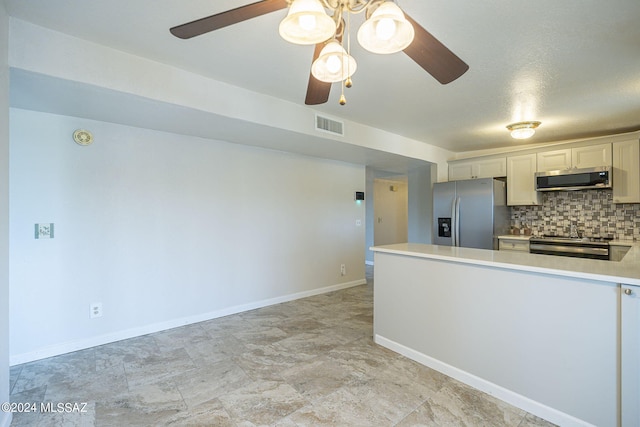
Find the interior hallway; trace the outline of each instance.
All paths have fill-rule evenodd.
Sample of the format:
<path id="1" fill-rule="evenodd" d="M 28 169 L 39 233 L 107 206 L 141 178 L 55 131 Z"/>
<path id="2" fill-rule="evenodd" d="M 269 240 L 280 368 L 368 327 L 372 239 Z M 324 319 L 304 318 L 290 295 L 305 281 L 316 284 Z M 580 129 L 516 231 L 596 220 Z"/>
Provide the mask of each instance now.
<path id="1" fill-rule="evenodd" d="M 21 402 L 86 403 L 85 412 L 53 413 L 15 413 L 12 426 L 254 426 L 258 425 L 291 426 L 511 426 L 528 427 L 553 425 L 377 345 L 372 340 L 373 290 L 372 268 L 367 267 L 367 285 L 272 306 L 12 367 L 10 384 L 12 402 Z"/>

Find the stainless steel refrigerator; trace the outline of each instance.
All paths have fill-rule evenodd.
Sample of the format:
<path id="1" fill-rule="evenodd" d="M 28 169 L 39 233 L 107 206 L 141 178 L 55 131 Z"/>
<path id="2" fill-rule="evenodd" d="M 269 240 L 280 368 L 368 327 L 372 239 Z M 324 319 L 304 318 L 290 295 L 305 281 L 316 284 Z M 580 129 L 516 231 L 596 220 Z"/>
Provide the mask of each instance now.
<path id="1" fill-rule="evenodd" d="M 434 184 L 433 193 L 433 243 L 439 245 L 456 246 L 498 250 L 497 235 L 507 234 L 509 224 L 508 209 L 506 205 L 506 186 L 505 182 L 491 178 L 487 178 L 439 183 Z"/>

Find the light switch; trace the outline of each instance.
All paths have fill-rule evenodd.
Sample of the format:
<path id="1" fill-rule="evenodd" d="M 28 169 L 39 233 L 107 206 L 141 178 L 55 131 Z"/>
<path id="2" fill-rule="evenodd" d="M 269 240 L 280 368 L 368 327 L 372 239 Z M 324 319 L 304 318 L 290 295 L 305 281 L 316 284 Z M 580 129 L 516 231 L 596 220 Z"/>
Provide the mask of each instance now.
<path id="1" fill-rule="evenodd" d="M 36 223 L 35 226 L 35 239 L 49 239 L 54 238 L 54 223 Z"/>

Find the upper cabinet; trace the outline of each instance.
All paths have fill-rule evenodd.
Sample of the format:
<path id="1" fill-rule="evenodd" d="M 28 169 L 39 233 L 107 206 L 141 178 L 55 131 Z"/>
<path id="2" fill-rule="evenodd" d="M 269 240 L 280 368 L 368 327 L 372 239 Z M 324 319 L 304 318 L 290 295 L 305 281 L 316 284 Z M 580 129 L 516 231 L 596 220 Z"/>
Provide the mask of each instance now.
<path id="1" fill-rule="evenodd" d="M 557 170 L 563 170 L 573 168 L 586 168 L 602 166 L 612 166 L 612 145 L 608 143 L 595 145 L 588 145 L 580 147 L 549 151 L 541 152 L 537 153 L 537 172 L 543 172 Z"/>
<path id="2" fill-rule="evenodd" d="M 537 158 L 535 154 L 529 154 L 514 156 L 510 156 L 506 158 L 507 168 L 507 205 L 511 206 L 524 205 L 540 205 L 540 195 L 535 189 L 535 183 L 534 174 L 536 169 Z"/>
<path id="3" fill-rule="evenodd" d="M 640 203 L 640 141 L 636 140 L 613 142 L 613 199 L 614 203 Z"/>
<path id="4" fill-rule="evenodd" d="M 604 166 L 612 166 L 612 146 L 609 142 L 605 144 L 593 145 L 574 148 L 572 150 L 572 166 L 576 168 L 586 168 Z"/>
<path id="5" fill-rule="evenodd" d="M 497 157 L 499 158 L 482 159 L 466 160 L 449 162 L 449 166 L 448 170 L 449 174 L 449 181 L 454 181 L 458 180 L 484 178 L 498 177 L 502 177 L 506 176 L 506 157 Z"/>
<path id="6" fill-rule="evenodd" d="M 537 153 L 537 172 L 543 172 L 555 170 L 562 170 L 571 168 L 571 161 L 572 157 L 571 153 L 571 149 L 564 149 L 560 150 L 556 150 Z"/>

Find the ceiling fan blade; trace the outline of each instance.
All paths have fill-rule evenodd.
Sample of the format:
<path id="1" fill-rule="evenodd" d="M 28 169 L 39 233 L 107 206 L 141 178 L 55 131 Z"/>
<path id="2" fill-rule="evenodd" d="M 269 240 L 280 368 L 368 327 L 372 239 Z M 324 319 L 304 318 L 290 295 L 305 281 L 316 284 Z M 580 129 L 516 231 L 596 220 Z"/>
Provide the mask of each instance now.
<path id="1" fill-rule="evenodd" d="M 197 36 L 234 24 L 288 7 L 287 0 L 263 0 L 200 19 L 170 28 L 170 32 L 175 36 L 184 39 L 188 39 Z"/>
<path id="2" fill-rule="evenodd" d="M 413 41 L 408 47 L 404 49 L 404 52 L 443 85 L 452 82 L 464 74 L 469 68 L 469 66 L 414 20 L 405 13 L 406 19 L 413 25 L 415 32 L 415 36 Z"/>
<path id="3" fill-rule="evenodd" d="M 310 73 L 305 101 L 305 105 L 316 105 L 326 103 L 329 97 L 331 87 L 331 83 L 324 82 L 317 79 Z M 325 45 L 325 41 L 320 43 L 316 44 L 313 57 L 312 64 L 317 59 L 321 51 Z"/>

